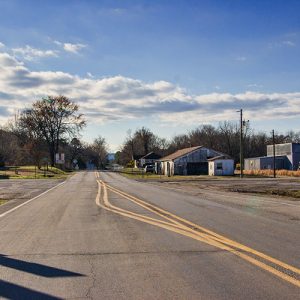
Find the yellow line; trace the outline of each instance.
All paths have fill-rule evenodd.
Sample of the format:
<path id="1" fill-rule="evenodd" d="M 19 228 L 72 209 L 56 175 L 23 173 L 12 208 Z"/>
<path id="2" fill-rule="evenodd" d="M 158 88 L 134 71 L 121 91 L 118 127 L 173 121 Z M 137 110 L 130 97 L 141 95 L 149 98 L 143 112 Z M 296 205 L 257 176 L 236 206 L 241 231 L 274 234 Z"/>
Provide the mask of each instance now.
<path id="1" fill-rule="evenodd" d="M 163 228 L 208 244 L 224 250 L 228 251 L 257 266 L 299 287 L 300 287 L 300 281 L 286 274 L 281 272 L 270 266 L 256 259 L 238 251 L 228 246 L 236 247 L 249 252 L 255 255 L 282 266 L 287 269 L 294 269 L 299 271 L 298 269 L 284 263 L 255 250 L 233 241 L 188 221 L 170 213 L 162 209 L 135 197 L 125 193 L 105 184 L 104 182 L 100 181 L 99 183 L 99 190 L 97 195 L 96 202 L 99 206 L 118 214 L 124 216 L 144 222 L 149 224 Z M 107 187 L 113 192 L 117 194 L 158 215 L 172 222 L 170 223 L 165 222 L 119 208 L 109 203 L 107 193 Z M 210 235 L 204 234 L 194 230 L 164 215 L 165 214 L 174 217 L 187 224 L 193 225 L 193 226 L 210 233 Z M 103 186 L 103 197 L 104 205 L 100 204 L 101 188 L 101 183 Z M 164 214 L 157 212 L 161 210 Z M 152 206 L 156 209 L 151 209 Z M 288 268 L 284 267 L 288 265 Z"/>
<path id="2" fill-rule="evenodd" d="M 222 247 L 222 249 L 227 250 L 230 248 L 226 246 L 221 244 L 214 241 L 209 241 L 194 234 L 192 234 L 186 231 L 179 227 L 176 227 L 172 224 L 158 220 L 134 213 L 121 209 L 116 209 L 112 208 L 112 205 L 108 202 L 106 188 L 104 185 L 103 191 L 104 189 L 104 194 L 103 192 L 104 198 L 104 204 L 100 203 L 99 199 L 96 199 L 96 203 L 100 206 L 108 210 L 127 217 L 142 221 L 143 222 L 170 230 L 187 236 L 196 238 L 196 239 L 217 247 Z"/>
<path id="3" fill-rule="evenodd" d="M 160 208 L 152 204 L 150 204 L 142 200 L 137 198 L 117 189 L 107 185 L 109 189 L 116 191 L 120 194 L 127 197 L 142 203 L 147 203 L 145 208 L 148 209 L 147 205 L 155 208 L 154 213 L 158 213 L 155 211 L 157 210 L 163 213 L 163 214 L 158 214 L 162 217 L 166 218 L 169 220 L 171 219 L 163 215 L 166 214 L 172 217 L 177 220 L 189 225 L 194 228 L 201 230 L 211 235 L 211 238 L 216 239 L 216 240 L 231 246 L 235 247 L 253 254 L 280 266 L 291 271 L 295 273 L 300 274 L 300 269 L 285 263 L 281 261 L 251 248 L 234 241 L 214 232 L 189 221 L 171 213 Z M 184 224 L 174 221 L 178 224 Z"/>
<path id="4" fill-rule="evenodd" d="M 145 215 L 136 213 L 120 208 L 113 205 L 108 201 L 107 193 L 106 188 L 107 188 L 104 184 L 104 193 L 103 200 L 105 207 L 105 208 L 109 208 L 112 211 L 116 211 L 120 212 L 125 213 L 128 215 L 135 216 L 139 218 L 140 219 L 141 218 L 161 224 L 167 225 L 173 228 L 175 228 L 183 230 L 187 232 L 191 232 L 191 229 L 185 227 L 178 223 L 180 225 L 175 225 L 175 224 L 156 219 L 146 216 Z M 96 200 L 96 204 L 99 205 L 100 205 L 100 194 L 99 191 Z M 100 183 L 98 180 L 99 188 L 100 191 L 101 187 L 101 183 L 103 184 L 100 180 Z M 127 198 L 130 200 L 132 199 Z"/>

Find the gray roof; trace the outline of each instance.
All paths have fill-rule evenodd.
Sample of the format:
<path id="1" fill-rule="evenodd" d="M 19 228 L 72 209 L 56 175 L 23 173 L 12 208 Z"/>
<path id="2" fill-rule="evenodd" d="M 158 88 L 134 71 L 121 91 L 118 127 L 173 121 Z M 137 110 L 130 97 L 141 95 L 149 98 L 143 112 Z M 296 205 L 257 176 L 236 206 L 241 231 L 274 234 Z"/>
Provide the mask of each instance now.
<path id="1" fill-rule="evenodd" d="M 208 161 L 223 160 L 233 160 L 233 158 L 228 155 L 224 154 L 226 155 L 222 155 L 218 156 L 208 159 Z"/>
<path id="2" fill-rule="evenodd" d="M 197 150 L 203 147 L 201 146 L 197 146 L 195 147 L 191 147 L 178 150 L 175 152 L 171 154 L 160 159 L 158 160 L 161 161 L 174 160 L 180 157 L 184 156 Z"/>

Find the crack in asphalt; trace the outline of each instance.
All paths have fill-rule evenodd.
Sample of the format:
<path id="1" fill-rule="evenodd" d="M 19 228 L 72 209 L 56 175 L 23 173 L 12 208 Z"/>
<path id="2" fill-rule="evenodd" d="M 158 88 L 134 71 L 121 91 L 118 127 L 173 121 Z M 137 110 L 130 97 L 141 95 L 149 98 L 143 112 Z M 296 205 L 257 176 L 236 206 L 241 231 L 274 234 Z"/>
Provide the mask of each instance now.
<path id="1" fill-rule="evenodd" d="M 88 264 L 90 265 L 90 275 L 92 282 L 90 286 L 90 287 L 87 288 L 87 291 L 85 296 L 89 299 L 93 299 L 93 297 L 91 295 L 92 289 L 94 289 L 96 285 L 96 275 L 93 263 L 91 262 L 90 258 L 87 257 Z"/>

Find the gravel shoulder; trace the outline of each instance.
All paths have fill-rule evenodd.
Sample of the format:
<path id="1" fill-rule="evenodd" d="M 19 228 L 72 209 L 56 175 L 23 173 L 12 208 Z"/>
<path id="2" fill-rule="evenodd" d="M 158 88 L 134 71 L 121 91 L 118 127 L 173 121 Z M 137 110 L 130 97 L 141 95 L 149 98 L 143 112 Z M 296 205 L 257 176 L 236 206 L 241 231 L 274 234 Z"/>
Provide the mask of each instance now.
<path id="1" fill-rule="evenodd" d="M 11 209 L 16 206 L 21 204 L 32 198 L 33 198 L 55 186 L 64 181 L 64 179 L 25 179 L 27 180 L 21 179 L 5 179 L 0 181 L 0 205 L 0 214 L 1 214 Z"/>

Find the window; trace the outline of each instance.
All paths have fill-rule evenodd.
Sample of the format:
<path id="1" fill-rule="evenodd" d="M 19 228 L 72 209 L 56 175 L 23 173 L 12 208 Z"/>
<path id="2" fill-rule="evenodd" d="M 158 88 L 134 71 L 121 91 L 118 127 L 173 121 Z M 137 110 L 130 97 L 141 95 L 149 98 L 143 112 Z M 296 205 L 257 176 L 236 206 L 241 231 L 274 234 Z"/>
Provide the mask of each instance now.
<path id="1" fill-rule="evenodd" d="M 222 162 L 218 162 L 220 163 L 217 163 L 217 170 L 222 170 L 223 169 L 222 166 Z"/>

